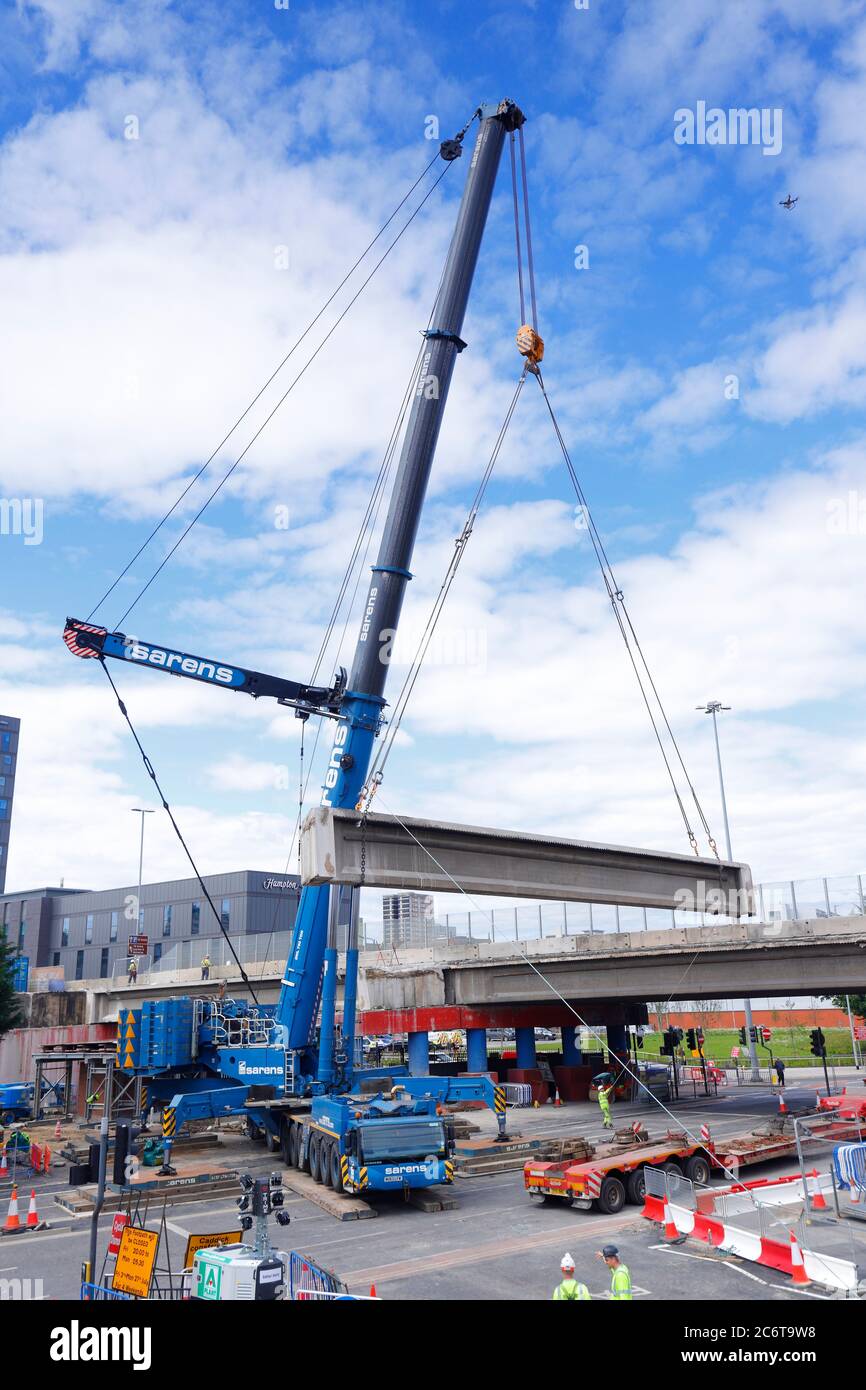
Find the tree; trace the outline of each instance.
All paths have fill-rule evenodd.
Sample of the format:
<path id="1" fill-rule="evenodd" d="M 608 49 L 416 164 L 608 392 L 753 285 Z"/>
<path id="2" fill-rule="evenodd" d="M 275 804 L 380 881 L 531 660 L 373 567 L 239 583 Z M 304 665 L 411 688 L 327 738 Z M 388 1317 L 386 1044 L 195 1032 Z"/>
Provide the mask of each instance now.
<path id="1" fill-rule="evenodd" d="M 851 993 L 846 997 L 845 995 L 829 996 L 822 996 L 822 998 L 831 998 L 831 1002 L 838 1008 L 847 1012 L 847 1002 L 850 1001 L 851 1010 L 853 1015 L 866 1019 L 866 994 L 860 993 Z"/>
<path id="2" fill-rule="evenodd" d="M 9 944 L 4 933 L 0 937 L 0 1037 L 22 1022 L 23 1018 L 19 997 L 13 986 L 17 954 Z"/>

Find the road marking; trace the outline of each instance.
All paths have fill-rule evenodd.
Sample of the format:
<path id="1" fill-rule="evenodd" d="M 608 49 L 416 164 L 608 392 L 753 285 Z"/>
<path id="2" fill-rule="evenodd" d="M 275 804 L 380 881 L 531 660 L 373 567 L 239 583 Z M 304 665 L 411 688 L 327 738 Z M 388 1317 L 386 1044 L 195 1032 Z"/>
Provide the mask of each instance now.
<path id="1" fill-rule="evenodd" d="M 499 1258 L 506 1255 L 523 1253 L 563 1243 L 563 1232 L 561 1227 L 553 1231 L 470 1246 L 412 1259 L 346 1272 L 344 1278 L 351 1283 L 383 1282 L 407 1277 L 430 1270 L 442 1270 Z M 568 1237 L 570 1242 L 578 1243 L 597 1239 L 600 1234 L 623 1228 L 634 1220 L 630 1215 L 626 1221 L 615 1218 L 601 1218 L 593 1222 L 585 1234 L 572 1231 Z"/>
<path id="2" fill-rule="evenodd" d="M 668 1251 L 670 1253 L 719 1265 L 739 1273 L 766 1287 L 781 1290 L 787 1293 L 816 1298 L 821 1301 L 832 1301 L 828 1295 L 823 1295 L 791 1285 L 784 1285 L 762 1279 L 750 1271 L 728 1261 L 675 1249 L 666 1245 L 653 1245 L 651 1249 Z"/>
<path id="3" fill-rule="evenodd" d="M 723 1265 L 763 1285 L 768 1286 L 767 1281 L 738 1265 L 731 1264 L 726 1260 L 698 1254 L 677 1249 L 667 1245 L 658 1244 L 649 1248 L 678 1255 L 682 1257 L 695 1259 L 719 1265 Z"/>

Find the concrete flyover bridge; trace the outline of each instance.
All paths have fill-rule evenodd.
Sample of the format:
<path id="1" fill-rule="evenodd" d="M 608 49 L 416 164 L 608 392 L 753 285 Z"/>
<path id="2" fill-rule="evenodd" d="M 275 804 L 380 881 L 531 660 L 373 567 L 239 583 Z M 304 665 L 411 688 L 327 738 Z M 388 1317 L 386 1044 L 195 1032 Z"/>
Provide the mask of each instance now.
<path id="1" fill-rule="evenodd" d="M 626 1024 L 645 1021 L 645 1000 L 674 1000 L 851 992 L 866 988 L 866 917 L 853 917 L 741 923 L 616 934 L 565 936 L 525 942 L 480 942 L 476 944 L 400 950 L 398 959 L 367 959 L 361 975 L 359 998 L 364 1033 L 408 1032 L 411 1070 L 424 1071 L 430 1030 L 466 1027 L 470 1069 L 486 1067 L 486 1029 L 504 1024 L 516 1025 L 518 1067 L 535 1066 L 534 1026 L 560 1026 L 565 1060 L 579 1062 L 574 1023 L 559 995 L 590 1025 L 605 1022 L 609 1049 L 620 1052 L 627 1047 Z"/>
<path id="2" fill-rule="evenodd" d="M 442 1004 L 476 1007 L 501 1003 L 550 1002 L 559 994 L 570 1000 L 586 1002 L 670 1000 L 851 992 L 866 987 L 866 917 L 853 917 L 791 921 L 729 923 L 721 925 L 614 934 L 563 936 L 523 942 L 485 942 L 399 951 L 399 962 L 388 963 L 383 952 L 378 962 L 366 961 L 363 974 L 362 1003 L 366 1009 L 395 1009 Z"/>

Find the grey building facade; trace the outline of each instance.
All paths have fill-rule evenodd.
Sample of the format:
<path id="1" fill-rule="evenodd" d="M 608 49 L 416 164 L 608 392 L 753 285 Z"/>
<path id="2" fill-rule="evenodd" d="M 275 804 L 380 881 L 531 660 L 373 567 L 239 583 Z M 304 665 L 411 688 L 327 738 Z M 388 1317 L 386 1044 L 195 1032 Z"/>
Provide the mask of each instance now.
<path id="1" fill-rule="evenodd" d="M 5 892 L 5 887 L 15 781 L 17 766 L 20 722 L 16 717 L 0 715 L 0 896 Z"/>
<path id="2" fill-rule="evenodd" d="M 0 896 L 0 918 L 9 941 L 33 966 L 61 966 L 67 980 L 107 978 L 117 974 L 127 961 L 129 936 L 146 936 L 148 958 L 155 960 L 184 941 L 201 941 L 204 956 L 206 942 L 222 934 L 197 878 L 142 885 L 139 923 L 136 919 L 137 885 L 99 891 L 44 888 Z M 232 937 L 291 930 L 294 924 L 301 884 L 296 876 L 248 871 L 203 876 L 207 891 L 226 930 Z"/>
<path id="3" fill-rule="evenodd" d="M 382 900 L 383 918 L 383 945 L 388 948 L 395 947 L 425 946 L 431 943 L 434 929 L 434 903 L 431 895 L 415 892 L 406 892 L 384 895 Z"/>

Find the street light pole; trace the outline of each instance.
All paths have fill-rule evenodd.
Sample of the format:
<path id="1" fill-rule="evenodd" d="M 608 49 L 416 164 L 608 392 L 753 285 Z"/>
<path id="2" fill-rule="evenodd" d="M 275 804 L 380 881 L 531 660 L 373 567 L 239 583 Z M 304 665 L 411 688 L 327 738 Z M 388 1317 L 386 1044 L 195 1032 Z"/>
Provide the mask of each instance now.
<path id="1" fill-rule="evenodd" d="M 134 813 L 141 815 L 140 846 L 137 904 L 136 934 L 140 933 L 142 913 L 141 898 L 143 869 L 144 819 L 145 815 L 155 813 L 151 808 L 131 808 Z"/>
<path id="2" fill-rule="evenodd" d="M 727 858 L 729 862 L 733 862 L 730 831 L 720 749 L 717 718 L 718 713 L 729 711 L 730 707 L 718 701 L 709 701 L 706 705 L 697 707 L 699 711 L 712 715 L 720 792 L 725 836 Z M 745 1024 L 753 1080 L 759 1079 L 759 1067 L 750 999 L 746 998 L 744 1002 Z"/>

